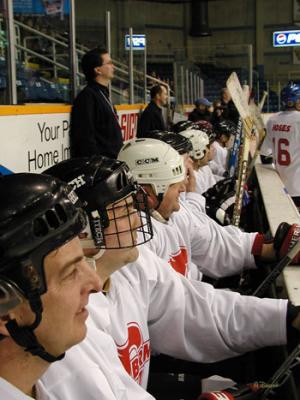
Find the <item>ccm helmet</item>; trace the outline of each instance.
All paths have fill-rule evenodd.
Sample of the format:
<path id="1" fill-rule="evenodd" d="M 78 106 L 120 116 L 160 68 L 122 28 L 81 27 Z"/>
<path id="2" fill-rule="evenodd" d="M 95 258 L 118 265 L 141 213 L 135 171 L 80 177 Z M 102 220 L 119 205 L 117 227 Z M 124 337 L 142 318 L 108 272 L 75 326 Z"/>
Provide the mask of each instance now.
<path id="1" fill-rule="evenodd" d="M 69 187 L 57 179 L 49 176 L 37 174 L 20 173 L 0 177 L 0 192 L 3 194 L 0 199 L 0 316 L 5 316 L 13 308 L 26 299 L 35 315 L 35 320 L 32 325 L 19 327 L 15 320 L 9 320 L 6 326 L 12 337 L 18 344 L 33 354 L 39 356 L 49 362 L 59 359 L 63 356 L 55 357 L 49 354 L 38 342 L 33 331 L 40 323 L 42 316 L 42 308 L 41 295 L 47 291 L 47 286 L 44 268 L 44 258 L 51 252 L 78 235 L 86 225 L 85 215 L 77 196 Z"/>
<path id="2" fill-rule="evenodd" d="M 281 101 L 283 109 L 295 108 L 297 100 L 300 100 L 300 84 L 298 83 L 290 82 L 287 86 L 282 89 L 281 94 Z"/>
<path id="3" fill-rule="evenodd" d="M 102 249 L 122 248 L 135 246 L 146 242 L 151 239 L 153 235 L 146 194 L 136 183 L 131 172 L 126 163 L 103 156 L 95 156 L 91 158 L 77 158 L 66 160 L 57 164 L 45 171 L 45 173 L 58 177 L 66 182 L 73 187 L 83 204 L 88 216 L 89 222 L 89 228 L 81 235 L 84 247 L 96 247 Z M 128 217 L 130 229 L 126 231 L 119 232 L 117 220 L 121 217 L 118 217 L 118 208 L 126 206 L 127 214 L 122 213 L 122 217 Z M 126 232 L 131 232 L 132 243 L 123 245 L 121 235 Z M 140 220 L 139 226 L 137 229 L 131 226 L 131 220 L 130 215 L 136 213 Z M 117 236 L 117 242 L 113 245 L 107 243 L 107 239 L 112 235 Z M 117 232 L 112 233 L 108 233 L 104 230 L 113 223 Z M 136 241 L 135 234 L 136 230 L 141 233 Z M 135 208 L 132 207 L 132 199 Z M 121 205 L 119 201 L 123 201 Z"/>
<path id="4" fill-rule="evenodd" d="M 185 154 L 186 153 L 190 153 L 192 150 L 192 145 L 188 138 L 182 136 L 174 133 L 172 132 L 165 131 L 161 131 L 155 130 L 157 131 L 151 131 L 148 133 L 146 137 L 147 137 L 163 141 L 171 146 L 181 155 Z"/>
<path id="5" fill-rule="evenodd" d="M 145 138 L 141 138 L 139 139 L 134 139 L 124 144 L 119 154 L 118 158 L 126 162 L 131 170 L 135 178 L 139 184 L 149 184 L 153 187 L 154 193 L 158 196 L 163 195 L 171 184 L 177 183 L 183 181 L 185 178 L 185 171 L 183 158 L 179 154 L 179 153 L 166 143 L 155 139 Z"/>
<path id="6" fill-rule="evenodd" d="M 204 157 L 207 150 L 207 146 L 209 145 L 209 140 L 208 136 L 205 132 L 198 130 L 190 129 L 180 133 L 180 135 L 184 136 L 186 138 L 190 141 L 192 145 L 192 149 L 190 153 L 190 156 L 195 160 L 200 160 Z"/>

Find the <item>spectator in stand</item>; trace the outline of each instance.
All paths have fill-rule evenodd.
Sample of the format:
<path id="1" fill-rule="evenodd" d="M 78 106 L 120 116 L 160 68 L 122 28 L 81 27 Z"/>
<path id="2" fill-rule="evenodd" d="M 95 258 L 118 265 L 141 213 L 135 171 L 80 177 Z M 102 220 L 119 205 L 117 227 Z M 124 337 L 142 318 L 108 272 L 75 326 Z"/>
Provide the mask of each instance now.
<path id="1" fill-rule="evenodd" d="M 236 124 L 236 126 L 239 118 L 239 114 L 231 98 L 231 96 L 227 88 L 223 88 L 221 91 L 221 105 L 224 107 L 223 114 L 224 119 L 229 120 Z"/>
<path id="2" fill-rule="evenodd" d="M 82 59 L 82 69 L 86 79 L 87 85 L 79 94 L 75 100 L 72 110 L 71 117 L 71 131 L 70 135 L 71 145 L 71 153 L 72 157 L 79 157 L 97 155 L 101 155 L 116 158 L 123 143 L 121 130 L 116 112 L 109 98 L 109 93 L 108 86 L 114 76 L 114 65 L 106 49 L 102 48 L 96 48 L 87 52 Z"/>
<path id="3" fill-rule="evenodd" d="M 140 117 L 138 122 L 137 133 L 137 137 L 145 137 L 146 134 L 151 131 L 156 130 L 164 131 L 167 130 L 166 124 L 163 118 L 162 112 L 162 108 L 167 105 L 168 96 L 166 87 L 163 85 L 154 85 L 150 91 L 151 101 L 142 113 Z"/>
<path id="4" fill-rule="evenodd" d="M 223 114 L 224 110 L 224 106 L 222 106 L 221 101 L 222 100 L 215 100 L 213 103 L 213 112 L 211 120 L 211 122 L 213 125 L 224 120 L 224 116 Z"/>
<path id="5" fill-rule="evenodd" d="M 209 122 L 211 121 L 212 113 L 209 109 L 212 105 L 211 101 L 210 103 L 206 98 L 200 98 L 195 101 L 195 108 L 189 115 L 188 119 L 193 122 L 197 122 L 201 120 L 204 120 Z"/>

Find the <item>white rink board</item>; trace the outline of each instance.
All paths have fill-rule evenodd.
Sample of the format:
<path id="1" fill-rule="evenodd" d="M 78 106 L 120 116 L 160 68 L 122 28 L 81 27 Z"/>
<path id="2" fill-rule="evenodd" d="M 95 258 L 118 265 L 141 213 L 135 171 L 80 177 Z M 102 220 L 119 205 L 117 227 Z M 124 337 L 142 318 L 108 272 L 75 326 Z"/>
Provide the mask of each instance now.
<path id="1" fill-rule="evenodd" d="M 13 172 L 40 172 L 57 163 L 70 157 L 70 142 L 69 138 L 70 118 L 70 112 L 56 112 L 44 113 L 22 114 L 22 106 L 20 106 L 21 113 L 12 115 L 0 115 L 0 165 Z M 138 118 L 142 105 L 136 107 L 128 106 L 117 106 L 117 111 L 122 134 L 124 141 L 134 138 L 136 135 Z M 71 107 L 65 107 L 66 111 Z M 27 106 L 23 106 L 25 110 Z"/>
<path id="2" fill-rule="evenodd" d="M 69 141 L 69 113 L 62 113 L 60 114 L 46 114 L 18 115 L 0 116 L 0 141 L 1 145 L 0 152 L 0 164 L 6 168 L 15 172 L 40 172 L 56 163 L 70 157 Z"/>

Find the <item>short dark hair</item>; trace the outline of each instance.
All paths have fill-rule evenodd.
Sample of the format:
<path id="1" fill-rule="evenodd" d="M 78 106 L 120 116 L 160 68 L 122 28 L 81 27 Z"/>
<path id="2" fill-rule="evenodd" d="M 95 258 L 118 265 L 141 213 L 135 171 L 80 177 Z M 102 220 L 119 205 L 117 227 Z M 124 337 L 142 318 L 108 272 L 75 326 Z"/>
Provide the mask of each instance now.
<path id="1" fill-rule="evenodd" d="M 102 55 L 108 53 L 107 49 L 103 47 L 98 47 L 89 51 L 82 57 L 81 64 L 82 70 L 85 76 L 87 82 L 94 80 L 95 76 L 95 73 L 94 68 L 102 65 L 103 61 Z"/>
<path id="2" fill-rule="evenodd" d="M 154 85 L 150 90 L 150 96 L 152 100 L 156 97 L 157 94 L 161 94 L 163 86 L 164 87 L 166 86 L 159 84 L 156 85 Z"/>

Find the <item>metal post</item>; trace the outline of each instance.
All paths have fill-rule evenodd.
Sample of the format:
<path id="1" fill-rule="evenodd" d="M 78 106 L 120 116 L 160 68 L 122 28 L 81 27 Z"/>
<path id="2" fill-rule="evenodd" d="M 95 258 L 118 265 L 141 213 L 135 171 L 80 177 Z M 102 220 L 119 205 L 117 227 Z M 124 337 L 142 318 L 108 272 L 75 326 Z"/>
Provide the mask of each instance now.
<path id="1" fill-rule="evenodd" d="M 145 40 L 144 57 L 144 102 L 146 105 L 147 101 L 147 43 L 146 38 L 145 36 Z"/>
<path id="2" fill-rule="evenodd" d="M 132 40 L 133 30 L 131 26 L 129 29 L 130 50 L 129 48 L 129 72 L 129 102 L 130 104 L 134 104 L 134 95 L 133 68 L 133 49 L 132 44 L 133 46 Z"/>
<path id="3" fill-rule="evenodd" d="M 174 85 L 173 89 L 176 96 L 177 96 L 177 100 L 178 100 L 176 105 L 178 105 L 179 99 L 178 81 L 178 76 L 177 63 L 175 62 L 173 62 L 173 74 L 174 80 L 173 78 Z"/>
<path id="4" fill-rule="evenodd" d="M 5 0 L 5 6 L 7 10 L 7 23 L 8 29 L 7 33 L 8 39 L 7 44 L 8 54 L 7 65 L 8 63 L 9 88 L 8 92 L 9 98 L 9 104 L 17 104 L 17 99 L 16 76 L 16 50 L 15 35 L 13 19 L 13 2 L 10 0 Z"/>
<path id="5" fill-rule="evenodd" d="M 280 111 L 281 105 L 281 83 L 282 82 L 278 81 L 278 111 Z"/>
<path id="6" fill-rule="evenodd" d="M 194 101 L 196 100 L 197 96 L 197 76 L 198 75 L 194 74 Z"/>
<path id="7" fill-rule="evenodd" d="M 191 103 L 195 102 L 194 101 L 194 97 L 193 99 L 194 94 L 193 89 L 193 74 L 194 73 L 190 72 L 190 91 Z"/>
<path id="8" fill-rule="evenodd" d="M 259 79 L 257 79 L 257 104 L 259 104 L 260 98 L 260 86 Z"/>
<path id="9" fill-rule="evenodd" d="M 249 44 L 248 47 L 249 66 L 249 80 L 248 78 L 250 90 L 252 89 L 253 85 L 253 48 L 252 44 Z"/>
<path id="10" fill-rule="evenodd" d="M 185 84 L 184 80 L 185 82 L 184 75 L 184 69 L 182 65 L 180 67 L 181 83 L 181 91 L 182 107 L 185 103 Z"/>
<path id="11" fill-rule="evenodd" d="M 189 82 L 189 72 L 190 71 L 186 70 L 186 94 L 187 104 L 190 104 L 190 97 Z"/>
<path id="12" fill-rule="evenodd" d="M 56 54 L 56 46 L 55 42 L 52 42 L 52 58 L 54 62 L 53 67 L 53 75 L 55 79 L 56 79 L 58 75 L 57 74 L 57 67 L 56 63 L 57 59 Z"/>
<path id="13" fill-rule="evenodd" d="M 107 50 L 111 57 L 111 24 L 110 11 L 106 11 L 106 46 Z M 108 87 L 109 91 L 109 97 L 111 101 L 111 84 L 110 82 Z"/>
<path id="14" fill-rule="evenodd" d="M 269 95 L 270 85 L 268 80 L 266 83 L 266 90 L 268 94 L 267 95 L 267 110 L 268 114 L 270 110 L 270 105 L 269 101 L 270 97 Z"/>
<path id="15" fill-rule="evenodd" d="M 200 97 L 204 97 L 204 83 L 203 79 L 200 78 Z"/>
<path id="16" fill-rule="evenodd" d="M 197 98 L 200 98 L 201 97 L 200 92 L 200 76 L 197 76 Z"/>
<path id="17" fill-rule="evenodd" d="M 75 16 L 75 0 L 70 0 L 70 13 L 69 17 L 70 35 L 69 34 L 70 40 L 70 68 L 71 96 L 71 100 L 72 100 L 76 97 L 77 91 L 77 84 L 76 86 L 78 71 L 78 67 L 76 49 L 76 39 Z"/>

